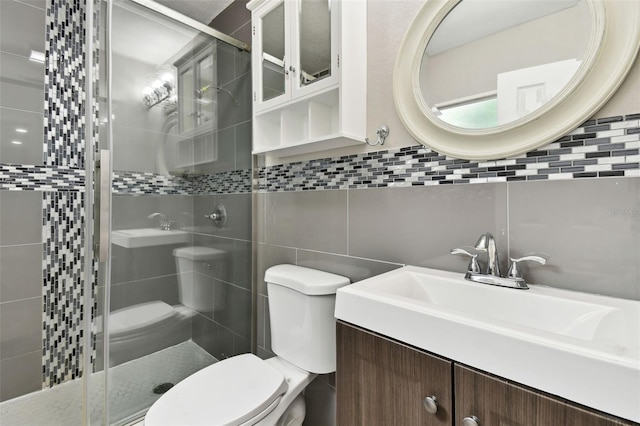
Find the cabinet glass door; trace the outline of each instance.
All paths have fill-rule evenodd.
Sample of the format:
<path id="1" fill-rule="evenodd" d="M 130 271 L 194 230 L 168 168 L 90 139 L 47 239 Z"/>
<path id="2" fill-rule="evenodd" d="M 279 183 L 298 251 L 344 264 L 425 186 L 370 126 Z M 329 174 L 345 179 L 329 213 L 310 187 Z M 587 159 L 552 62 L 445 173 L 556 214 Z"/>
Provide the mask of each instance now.
<path id="1" fill-rule="evenodd" d="M 212 49 L 208 49 L 196 59 L 197 69 L 197 83 L 195 88 L 197 117 L 196 122 L 198 127 L 207 124 L 215 126 L 214 119 L 216 115 L 215 107 L 216 105 L 215 101 L 217 97 L 216 76 L 214 68 L 214 59 Z"/>
<path id="2" fill-rule="evenodd" d="M 193 67 L 190 67 L 181 69 L 178 78 L 178 98 L 180 103 L 179 114 L 180 131 L 184 133 L 193 129 L 195 123 L 194 119 L 196 114 L 193 96 L 195 92 L 194 83 L 194 71 Z"/>
<path id="3" fill-rule="evenodd" d="M 262 71 L 262 102 L 272 99 L 285 94 L 285 88 L 288 72 L 285 61 L 285 5 L 284 1 L 264 15 L 261 20 L 262 26 L 262 31 L 261 35 L 262 41 L 261 65 Z"/>
<path id="4" fill-rule="evenodd" d="M 299 71 L 296 75 L 299 87 L 316 84 L 321 80 L 328 78 L 332 75 L 332 64 L 331 15 L 330 0 L 301 0 L 297 2 L 298 6 L 299 38 L 298 43 Z"/>

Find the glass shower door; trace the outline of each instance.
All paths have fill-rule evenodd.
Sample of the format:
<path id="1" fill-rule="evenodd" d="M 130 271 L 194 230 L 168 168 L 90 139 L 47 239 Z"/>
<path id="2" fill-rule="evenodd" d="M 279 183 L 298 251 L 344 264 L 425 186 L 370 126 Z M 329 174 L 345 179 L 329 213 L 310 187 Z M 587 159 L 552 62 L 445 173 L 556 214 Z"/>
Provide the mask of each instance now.
<path id="1" fill-rule="evenodd" d="M 106 371 L 107 423 L 122 424 L 141 416 L 155 400 L 183 378 L 225 357 L 251 351 L 251 247 L 250 138 L 250 54 L 213 37 L 208 30 L 183 23 L 173 11 L 160 7 L 155 11 L 129 0 L 115 0 L 103 3 L 109 11 L 103 34 L 109 42 L 104 46 L 107 65 L 103 71 L 111 83 L 102 87 L 105 113 L 100 136 L 109 135 L 107 143 L 111 159 L 111 234 L 110 256 L 101 275 L 98 300 L 106 313 L 97 337 L 98 364 Z M 226 206 L 227 220 L 218 224 L 204 217 L 220 204 Z M 235 187 L 224 183 L 234 176 L 241 178 Z"/>

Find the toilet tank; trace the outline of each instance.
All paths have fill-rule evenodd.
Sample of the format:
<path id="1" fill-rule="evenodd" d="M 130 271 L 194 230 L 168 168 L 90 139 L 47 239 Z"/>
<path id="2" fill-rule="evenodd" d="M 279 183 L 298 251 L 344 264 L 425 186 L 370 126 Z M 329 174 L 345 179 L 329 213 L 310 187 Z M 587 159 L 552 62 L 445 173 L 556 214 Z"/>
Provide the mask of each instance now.
<path id="1" fill-rule="evenodd" d="M 308 268 L 292 265 L 278 265 L 268 269 L 265 274 L 268 291 L 272 351 L 277 355 L 293 365 L 311 373 L 322 374 L 333 372 L 336 368 L 336 343 L 334 310 L 337 289 L 350 283 L 349 279 L 341 276 Z"/>
<path id="2" fill-rule="evenodd" d="M 226 280 L 227 260 L 227 252 L 216 248 L 193 246 L 187 246 L 174 249 L 173 254 L 176 261 L 176 269 L 178 274 L 179 294 L 180 302 L 185 306 L 203 313 L 211 313 L 224 307 L 225 298 L 223 293 L 225 287 L 213 285 L 216 279 Z"/>

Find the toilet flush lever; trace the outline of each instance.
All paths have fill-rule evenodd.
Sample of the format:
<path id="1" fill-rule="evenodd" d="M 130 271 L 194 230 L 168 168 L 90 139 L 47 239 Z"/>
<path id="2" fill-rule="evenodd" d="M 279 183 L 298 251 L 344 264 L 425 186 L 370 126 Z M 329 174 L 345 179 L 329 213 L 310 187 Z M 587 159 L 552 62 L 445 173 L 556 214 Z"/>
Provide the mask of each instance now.
<path id="1" fill-rule="evenodd" d="M 212 213 L 205 215 L 205 218 L 213 221 L 216 226 L 222 226 L 225 222 L 226 224 L 227 216 L 226 210 L 223 204 L 217 204 Z"/>

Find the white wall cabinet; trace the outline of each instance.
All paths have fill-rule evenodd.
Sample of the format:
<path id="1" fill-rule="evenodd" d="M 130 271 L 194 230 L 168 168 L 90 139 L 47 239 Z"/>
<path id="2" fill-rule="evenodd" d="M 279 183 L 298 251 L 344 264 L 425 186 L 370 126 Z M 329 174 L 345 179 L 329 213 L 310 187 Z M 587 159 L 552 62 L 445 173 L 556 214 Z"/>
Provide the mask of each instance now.
<path id="1" fill-rule="evenodd" d="M 177 69 L 178 109 L 178 129 L 179 139 L 176 144 L 175 163 L 171 166 L 172 171 L 183 171 L 191 169 L 194 165 L 209 163 L 217 160 L 218 151 L 216 130 L 218 113 L 217 90 L 216 44 L 209 43 L 200 45 L 190 50 L 176 61 L 174 65 Z"/>
<path id="2" fill-rule="evenodd" d="M 253 114 L 253 153 L 286 156 L 364 143 L 366 129 L 366 77 L 367 71 L 366 18 L 366 0 L 251 0 L 247 6 L 252 12 Z"/>

